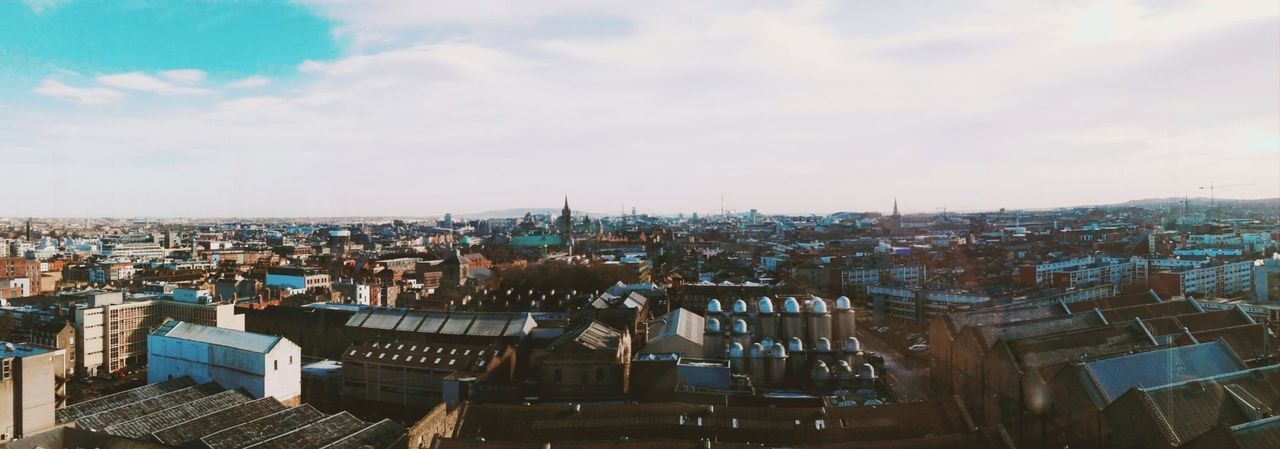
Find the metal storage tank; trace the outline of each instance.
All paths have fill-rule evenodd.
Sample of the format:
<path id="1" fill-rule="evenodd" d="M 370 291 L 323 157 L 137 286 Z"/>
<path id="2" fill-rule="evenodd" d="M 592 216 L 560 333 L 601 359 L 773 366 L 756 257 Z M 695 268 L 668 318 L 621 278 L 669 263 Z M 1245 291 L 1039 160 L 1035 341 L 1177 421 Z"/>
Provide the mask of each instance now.
<path id="1" fill-rule="evenodd" d="M 840 296 L 835 302 L 833 316 L 833 321 L 832 340 L 838 342 L 844 341 L 847 338 L 856 336 L 856 316 L 849 299 L 844 296 Z"/>
<path id="2" fill-rule="evenodd" d="M 849 364 L 842 360 L 836 362 L 835 366 L 832 370 L 832 375 L 840 387 L 851 387 L 855 382 L 855 376 L 853 370 Z"/>
<path id="3" fill-rule="evenodd" d="M 841 349 L 838 358 L 848 363 L 852 366 L 861 362 L 858 359 L 862 350 L 859 340 L 855 337 L 849 337 L 844 340 L 844 344 Z"/>
<path id="4" fill-rule="evenodd" d="M 819 338 L 810 353 L 810 358 L 813 360 L 823 361 L 828 366 L 834 364 L 834 354 L 831 347 L 830 341 L 824 338 Z"/>
<path id="5" fill-rule="evenodd" d="M 801 383 L 807 375 L 809 370 L 808 359 L 802 340 L 798 338 L 793 338 L 788 342 L 789 356 L 787 361 L 788 367 L 789 378 Z"/>
<path id="6" fill-rule="evenodd" d="M 785 341 L 789 341 L 792 338 L 797 338 L 806 339 L 804 317 L 799 302 L 793 297 L 788 297 L 784 302 L 781 319 L 780 338 Z"/>
<path id="7" fill-rule="evenodd" d="M 778 316 L 774 308 L 772 300 L 766 296 L 759 298 L 757 309 L 757 324 L 756 335 L 760 338 L 769 338 L 775 340 L 779 340 L 778 320 Z"/>
<path id="8" fill-rule="evenodd" d="M 755 343 L 752 345 L 747 358 L 748 371 L 754 385 L 762 385 L 766 383 L 765 356 L 765 351 L 762 345 Z"/>
<path id="9" fill-rule="evenodd" d="M 788 354 L 781 343 L 774 343 L 770 348 L 765 361 L 766 379 L 767 384 L 776 386 L 785 384 Z"/>
<path id="10" fill-rule="evenodd" d="M 746 348 L 750 347 L 753 341 L 752 335 L 745 320 L 740 318 L 734 318 L 731 332 L 730 341 L 735 342 Z"/>
<path id="11" fill-rule="evenodd" d="M 717 299 L 710 299 L 707 304 L 706 309 L 706 317 L 723 316 L 724 314 L 720 301 Z"/>
<path id="12" fill-rule="evenodd" d="M 732 313 L 736 316 L 745 316 L 748 314 L 748 310 L 747 305 L 745 301 L 741 299 L 734 300 Z"/>
<path id="13" fill-rule="evenodd" d="M 718 318 L 707 318 L 704 333 L 704 343 L 703 341 L 704 352 L 703 357 L 710 359 L 722 359 L 725 355 L 726 348 L 725 347 L 726 338 L 720 322 Z"/>
<path id="14" fill-rule="evenodd" d="M 815 362 L 813 367 L 810 371 L 810 379 L 815 386 L 826 386 L 830 381 L 831 377 L 831 373 L 826 363 L 819 360 Z"/>
<path id="15" fill-rule="evenodd" d="M 865 385 L 872 383 L 877 379 L 875 369 L 870 363 L 864 363 L 860 365 L 858 377 L 861 382 Z"/>
<path id="16" fill-rule="evenodd" d="M 744 349 L 742 345 L 736 342 L 730 345 L 728 352 L 728 356 L 730 363 L 731 372 L 735 374 L 742 374 L 746 373 L 746 367 L 743 359 L 744 357 Z"/>
<path id="17" fill-rule="evenodd" d="M 816 297 L 811 300 L 809 307 L 809 313 L 807 318 L 809 343 L 816 346 L 819 339 L 826 339 L 830 341 L 832 337 L 832 318 L 828 310 L 826 303 L 820 298 Z"/>

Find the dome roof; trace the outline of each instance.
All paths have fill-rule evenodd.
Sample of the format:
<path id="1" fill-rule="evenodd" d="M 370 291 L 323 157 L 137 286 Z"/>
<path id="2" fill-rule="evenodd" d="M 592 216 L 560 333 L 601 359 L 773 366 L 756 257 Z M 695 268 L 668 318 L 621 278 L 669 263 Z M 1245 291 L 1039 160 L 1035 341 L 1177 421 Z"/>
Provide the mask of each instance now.
<path id="1" fill-rule="evenodd" d="M 737 299 L 733 304 L 733 313 L 739 313 L 739 314 L 747 312 L 747 306 L 745 301 L 741 299 Z"/>
<path id="2" fill-rule="evenodd" d="M 800 313 L 800 309 L 799 302 L 793 297 L 787 297 L 784 302 L 783 310 L 787 313 Z"/>
<path id="3" fill-rule="evenodd" d="M 862 350 L 860 342 L 856 337 L 848 337 L 845 342 L 844 350 L 847 352 L 854 353 L 858 352 Z"/>
<path id="4" fill-rule="evenodd" d="M 815 351 L 820 352 L 831 352 L 831 345 L 830 341 L 826 338 L 819 338 L 815 344 Z"/>
<path id="5" fill-rule="evenodd" d="M 744 319 L 735 319 L 733 322 L 732 332 L 739 334 L 744 334 L 748 333 L 748 329 L 747 324 Z"/>
<path id="6" fill-rule="evenodd" d="M 758 312 L 762 314 L 770 313 L 774 313 L 774 306 L 771 299 L 766 296 L 762 296 L 758 302 Z"/>
<path id="7" fill-rule="evenodd" d="M 847 362 L 843 360 L 838 360 L 832 370 L 833 374 L 838 378 L 843 379 L 849 379 L 853 377 L 853 371 L 851 367 Z"/>
<path id="8" fill-rule="evenodd" d="M 787 357 L 786 350 L 781 343 L 774 343 L 770 348 L 769 353 L 769 357 L 774 358 L 783 358 Z"/>
<path id="9" fill-rule="evenodd" d="M 851 303 L 849 299 L 845 296 L 840 296 L 842 297 L 837 298 L 835 304 L 835 309 L 840 310 L 847 310 L 851 308 Z"/>
<path id="10" fill-rule="evenodd" d="M 803 351 L 803 343 L 801 339 L 797 337 L 792 337 L 788 344 L 790 352 L 799 352 Z"/>
<path id="11" fill-rule="evenodd" d="M 739 358 L 743 357 L 744 350 L 742 344 L 737 342 L 733 342 L 728 351 L 728 356 L 731 358 Z"/>
<path id="12" fill-rule="evenodd" d="M 709 313 L 722 313 L 721 303 L 716 299 L 710 299 L 705 310 Z"/>
<path id="13" fill-rule="evenodd" d="M 814 297 L 809 304 L 810 312 L 816 314 L 823 314 L 828 313 L 828 309 L 826 303 L 822 299 L 818 297 Z"/>
<path id="14" fill-rule="evenodd" d="M 764 358 L 764 347 L 759 343 L 753 343 L 751 347 L 750 354 L 751 358 Z"/>
<path id="15" fill-rule="evenodd" d="M 715 318 L 710 318 L 706 320 L 705 331 L 711 333 L 715 333 L 722 332 L 721 325 L 720 321 Z"/>
<path id="16" fill-rule="evenodd" d="M 811 375 L 814 380 L 821 381 L 829 380 L 831 373 L 825 362 L 821 360 L 817 360 L 814 365 L 811 371 Z"/>
<path id="17" fill-rule="evenodd" d="M 774 342 L 771 338 L 765 337 L 759 341 L 761 345 L 765 348 L 771 348 L 774 343 Z"/>

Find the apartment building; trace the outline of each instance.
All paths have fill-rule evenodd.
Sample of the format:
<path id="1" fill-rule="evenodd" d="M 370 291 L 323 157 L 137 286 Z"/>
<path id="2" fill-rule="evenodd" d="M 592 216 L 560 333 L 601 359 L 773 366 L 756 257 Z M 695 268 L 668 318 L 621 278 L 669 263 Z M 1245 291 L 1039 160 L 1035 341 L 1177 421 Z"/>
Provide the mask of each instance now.
<path id="1" fill-rule="evenodd" d="M 66 395 L 65 354 L 64 350 L 3 343 L 0 347 L 0 442 L 26 436 L 55 426 L 55 410 L 65 405 Z"/>
<path id="2" fill-rule="evenodd" d="M 1197 297 L 1218 296 L 1227 296 L 1237 293 L 1253 290 L 1254 261 L 1242 261 L 1238 262 L 1223 262 L 1208 264 L 1198 267 L 1190 267 L 1150 274 L 1150 281 L 1154 290 L 1163 296 L 1193 295 Z"/>
<path id="3" fill-rule="evenodd" d="M 125 301 L 122 292 L 97 292 L 87 295 L 87 302 L 77 307 L 74 313 L 74 324 L 76 331 L 76 374 L 81 375 L 97 375 L 117 372 L 127 367 L 145 365 L 147 358 L 147 337 L 151 330 L 159 326 L 168 318 L 196 324 L 240 330 L 244 330 L 244 316 L 235 314 L 233 304 L 208 304 L 190 303 L 164 299 L 152 299 Z"/>
<path id="4" fill-rule="evenodd" d="M 954 311 L 963 310 L 989 305 L 993 299 L 989 296 L 973 293 L 887 286 L 867 286 L 867 292 L 875 319 L 890 318 L 920 322 Z"/>

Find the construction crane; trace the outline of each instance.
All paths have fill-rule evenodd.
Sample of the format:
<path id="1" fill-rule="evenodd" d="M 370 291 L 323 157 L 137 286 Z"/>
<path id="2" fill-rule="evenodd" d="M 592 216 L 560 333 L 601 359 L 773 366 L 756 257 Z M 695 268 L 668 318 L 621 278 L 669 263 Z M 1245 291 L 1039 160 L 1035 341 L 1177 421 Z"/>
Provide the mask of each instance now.
<path id="1" fill-rule="evenodd" d="M 1207 186 L 1199 186 L 1198 188 L 1201 190 L 1209 190 L 1210 194 L 1211 203 L 1210 204 L 1210 210 L 1216 209 L 1216 199 L 1215 188 L 1223 188 L 1244 186 L 1249 184 L 1238 184 L 1216 185 L 1212 182 Z"/>

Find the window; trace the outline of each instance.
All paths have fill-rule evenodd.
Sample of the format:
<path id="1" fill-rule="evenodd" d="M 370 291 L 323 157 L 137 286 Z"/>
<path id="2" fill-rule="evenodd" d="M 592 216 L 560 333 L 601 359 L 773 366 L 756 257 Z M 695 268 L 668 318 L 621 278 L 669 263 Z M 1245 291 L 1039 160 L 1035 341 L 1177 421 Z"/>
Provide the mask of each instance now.
<path id="1" fill-rule="evenodd" d="M 273 368 L 274 370 L 278 370 L 279 368 L 278 364 L 278 360 L 274 360 L 273 363 Z"/>

